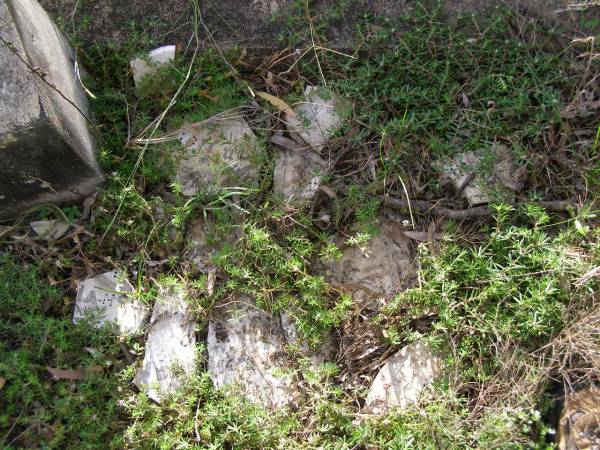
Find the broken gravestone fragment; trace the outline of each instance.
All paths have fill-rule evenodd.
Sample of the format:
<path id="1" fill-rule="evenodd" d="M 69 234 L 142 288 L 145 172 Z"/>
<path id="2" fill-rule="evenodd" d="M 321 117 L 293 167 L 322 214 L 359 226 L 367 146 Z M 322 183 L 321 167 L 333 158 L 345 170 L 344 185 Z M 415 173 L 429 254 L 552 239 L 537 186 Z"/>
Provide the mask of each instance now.
<path id="1" fill-rule="evenodd" d="M 348 117 L 350 113 L 350 106 L 348 100 L 339 98 L 329 90 L 323 87 L 307 86 L 304 93 L 306 101 L 294 108 L 295 116 L 287 116 L 287 123 L 289 128 L 299 134 L 302 139 L 316 152 L 320 152 L 322 148 L 328 141 L 335 132 L 337 132 L 343 123 L 344 118 Z"/>
<path id="2" fill-rule="evenodd" d="M 522 189 L 525 176 L 525 166 L 517 168 L 508 148 L 501 144 L 494 144 L 489 151 L 481 150 L 463 153 L 452 159 L 441 160 L 434 165 L 441 173 L 443 182 L 450 183 L 466 198 L 470 206 L 474 206 L 488 203 L 492 201 L 505 201 L 510 202 L 514 201 L 514 193 Z"/>
<path id="3" fill-rule="evenodd" d="M 417 269 L 414 262 L 415 256 L 410 241 L 403 233 L 401 225 L 392 221 L 385 220 L 380 223 L 378 234 L 369 239 L 365 247 L 360 249 L 357 245 L 350 246 L 345 243 L 346 238 L 338 237 L 333 241 L 344 251 L 340 261 L 327 262 L 325 275 L 328 282 L 332 285 L 352 295 L 354 301 L 367 310 L 377 311 L 384 305 L 397 293 L 413 286 L 417 278 Z"/>
<path id="4" fill-rule="evenodd" d="M 137 333 L 141 331 L 149 314 L 148 310 L 142 302 L 129 296 L 135 290 L 125 275 L 114 270 L 87 279 L 79 283 L 73 319 L 74 324 L 82 320 L 87 320 L 96 327 L 101 327 L 107 324 L 115 324 L 121 333 Z"/>
<path id="5" fill-rule="evenodd" d="M 95 191 L 103 179 L 95 157 L 95 142 L 87 122 L 88 106 L 84 92 L 75 74 L 75 55 L 65 39 L 36 0 L 7 0 L 0 3 L 0 34 L 8 44 L 0 47 L 0 219 L 14 217 L 41 203 L 62 203 L 78 201 Z"/>
<path id="6" fill-rule="evenodd" d="M 441 373 L 442 363 L 441 359 L 432 353 L 423 342 L 416 342 L 403 348 L 387 360 L 376 376 L 368 392 L 365 404 L 367 410 L 374 414 L 383 414 L 394 408 L 404 409 L 411 405 L 416 403 L 426 395 L 425 391 Z"/>
<path id="7" fill-rule="evenodd" d="M 194 196 L 201 188 L 211 185 L 224 186 L 239 186 L 239 182 L 255 184 L 258 178 L 257 160 L 260 156 L 260 150 L 256 136 L 243 118 L 227 119 L 216 116 L 200 124 L 187 125 L 182 128 L 179 138 L 185 149 L 185 155 L 180 159 L 177 171 L 177 180 L 181 184 L 183 196 Z"/>
<path id="8" fill-rule="evenodd" d="M 157 298 L 150 324 L 146 343 L 143 363 L 136 375 L 134 382 L 137 386 L 146 391 L 149 398 L 159 403 L 165 395 L 175 393 L 183 384 L 185 378 L 192 374 L 196 366 L 196 321 L 191 314 L 185 301 L 183 289 L 174 288 L 161 288 Z"/>
<path id="9" fill-rule="evenodd" d="M 303 150 L 279 150 L 277 156 L 276 164 L 274 172 L 273 187 L 274 192 L 281 195 L 287 203 L 291 204 L 300 203 L 306 200 L 310 200 L 318 190 L 323 176 L 326 170 L 327 166 L 326 162 L 319 156 L 309 151 Z"/>
<path id="10" fill-rule="evenodd" d="M 35 221 L 30 223 L 30 226 L 36 235 L 40 238 L 48 240 L 54 240 L 58 239 L 64 235 L 69 228 L 69 224 L 59 220 L 42 220 L 40 221 Z"/>
<path id="11" fill-rule="evenodd" d="M 270 410 L 282 407 L 296 405 L 300 397 L 300 392 L 296 377 L 290 370 L 284 350 L 286 341 L 279 321 L 256 307 L 251 299 L 239 295 L 234 301 L 225 306 L 216 308 L 213 317 L 209 322 L 207 342 L 208 362 L 208 370 L 215 386 L 219 388 L 227 386 L 231 389 L 237 390 L 248 399 Z"/>
<path id="12" fill-rule="evenodd" d="M 139 90 L 142 85 L 145 78 L 156 73 L 160 66 L 162 66 L 174 60 L 176 52 L 176 45 L 167 45 L 154 49 L 144 58 L 136 57 L 129 62 L 132 69 L 134 82 L 137 89 Z"/>

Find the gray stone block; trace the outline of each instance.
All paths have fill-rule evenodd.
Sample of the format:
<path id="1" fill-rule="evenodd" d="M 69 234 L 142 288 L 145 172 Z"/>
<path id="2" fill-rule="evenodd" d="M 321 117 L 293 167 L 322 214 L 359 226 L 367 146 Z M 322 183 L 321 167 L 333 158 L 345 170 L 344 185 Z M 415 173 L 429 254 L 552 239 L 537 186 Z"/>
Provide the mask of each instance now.
<path id="1" fill-rule="evenodd" d="M 0 35 L 6 43 L 0 43 L 0 219 L 11 218 L 38 204 L 47 203 L 62 203 L 76 201 L 92 193 L 103 179 L 95 157 L 95 143 L 87 121 L 77 109 L 88 115 L 86 97 L 75 76 L 73 54 L 65 39 L 36 0 L 7 0 L 0 3 Z M 24 59 L 61 93 L 74 104 L 76 108 L 29 69 L 19 56 Z"/>

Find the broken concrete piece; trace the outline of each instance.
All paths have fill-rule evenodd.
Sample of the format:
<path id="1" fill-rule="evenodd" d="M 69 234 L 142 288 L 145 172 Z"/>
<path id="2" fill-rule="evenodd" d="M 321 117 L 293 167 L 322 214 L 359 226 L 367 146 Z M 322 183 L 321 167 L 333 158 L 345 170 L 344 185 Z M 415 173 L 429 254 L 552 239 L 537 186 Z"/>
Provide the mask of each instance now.
<path id="1" fill-rule="evenodd" d="M 463 153 L 452 159 L 439 161 L 434 165 L 441 172 L 443 181 L 452 183 L 455 188 L 462 192 L 463 197 L 467 199 L 470 206 L 474 206 L 488 203 L 492 201 L 506 201 L 510 202 L 514 200 L 514 193 L 522 188 L 525 175 L 524 168 L 517 168 L 507 147 L 501 144 L 496 144 L 488 151 L 481 150 Z"/>
<path id="2" fill-rule="evenodd" d="M 135 58 L 130 61 L 130 65 L 132 69 L 133 73 L 134 82 L 138 90 L 142 84 L 143 79 L 148 76 L 154 74 L 159 67 L 174 60 L 176 52 L 176 45 L 167 45 L 155 49 L 150 52 L 149 53 L 146 58 Z"/>
<path id="3" fill-rule="evenodd" d="M 44 220 L 40 221 L 35 221 L 30 223 L 30 226 L 37 236 L 49 240 L 53 240 L 58 239 L 64 235 L 69 228 L 69 224 L 58 220 Z"/>
<path id="4" fill-rule="evenodd" d="M 95 143 L 86 118 L 88 114 L 87 100 L 80 84 L 74 74 L 75 54 L 65 39 L 36 0 L 7 0 L 0 3 L 0 34 L 9 44 L 0 46 L 0 219 L 15 217 L 36 205 L 47 203 L 57 204 L 81 200 L 96 190 L 97 186 L 103 179 L 95 157 Z M 33 68 L 44 76 L 37 76 L 26 64 Z"/>
<path id="5" fill-rule="evenodd" d="M 326 88 L 311 86 L 307 86 L 304 93 L 307 102 L 301 104 L 293 109 L 297 117 L 288 117 L 287 120 L 288 127 L 299 134 L 302 139 L 314 150 L 318 153 L 331 137 L 341 126 L 343 122 L 343 118 L 348 115 L 349 109 L 345 101 L 337 97 Z"/>
<path id="6" fill-rule="evenodd" d="M 239 296 L 235 302 L 216 309 L 214 316 L 209 322 L 207 342 L 208 362 L 208 370 L 215 386 L 219 388 L 227 386 L 233 389 L 238 389 L 246 398 L 271 410 L 281 407 L 296 405 L 300 395 L 297 379 L 286 364 L 284 349 L 286 342 L 278 320 L 255 307 L 251 299 Z"/>
<path id="7" fill-rule="evenodd" d="M 190 314 L 181 289 L 161 289 L 154 308 L 146 343 L 143 363 L 134 380 L 135 385 L 146 391 L 147 396 L 158 403 L 166 395 L 176 392 L 183 384 L 185 378 L 194 372 L 196 364 L 196 338 L 195 334 L 196 322 L 192 315 Z"/>
<path id="8" fill-rule="evenodd" d="M 326 264 L 326 278 L 329 283 L 342 290 L 351 294 L 355 302 L 368 309 L 376 311 L 390 300 L 396 293 L 413 286 L 417 277 L 417 269 L 414 263 L 415 258 L 409 239 L 404 235 L 400 224 L 385 220 L 379 226 L 379 233 L 368 241 L 365 249 L 361 249 L 356 246 L 348 246 L 345 242 L 346 238 L 340 237 L 335 239 L 335 243 L 343 250 L 343 257 L 338 261 L 333 261 Z"/>
<path id="9" fill-rule="evenodd" d="M 290 204 L 296 203 L 311 199 L 319 188 L 322 178 L 327 166 L 326 162 L 319 156 L 313 153 L 309 153 L 300 151 L 280 150 L 277 155 L 277 159 L 274 172 L 273 187 L 274 192 L 283 196 L 286 202 Z"/>
<path id="10" fill-rule="evenodd" d="M 193 196 L 203 187 L 213 184 L 220 186 L 235 185 L 240 181 L 255 183 L 258 177 L 258 171 L 255 161 L 260 152 L 256 136 L 243 118 L 233 119 L 222 119 L 215 117 L 199 125 L 189 125 L 184 127 L 180 134 L 180 141 L 186 149 L 186 153 L 180 161 L 177 170 L 177 178 L 182 187 L 182 195 L 187 196 Z"/>
<path id="11" fill-rule="evenodd" d="M 376 376 L 369 390 L 365 404 L 367 410 L 374 414 L 382 414 L 393 408 L 403 409 L 418 402 L 424 396 L 424 390 L 440 375 L 442 364 L 441 359 L 432 353 L 423 342 L 416 342 L 405 347 L 389 358 Z"/>
<path id="12" fill-rule="evenodd" d="M 84 319 L 89 320 L 95 327 L 100 327 L 108 323 L 114 323 L 122 333 L 136 333 L 141 331 L 149 314 L 148 309 L 139 300 L 131 298 L 128 294 L 135 290 L 127 278 L 117 271 L 113 270 L 87 279 L 79 284 L 73 319 L 74 324 Z"/>

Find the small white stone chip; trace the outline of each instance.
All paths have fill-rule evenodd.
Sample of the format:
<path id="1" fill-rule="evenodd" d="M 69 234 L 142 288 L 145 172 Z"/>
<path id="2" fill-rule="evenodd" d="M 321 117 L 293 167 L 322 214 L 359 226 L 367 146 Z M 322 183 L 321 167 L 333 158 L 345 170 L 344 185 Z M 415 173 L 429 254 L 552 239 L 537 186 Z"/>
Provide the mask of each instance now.
<path id="1" fill-rule="evenodd" d="M 130 61 L 130 65 L 132 69 L 134 81 L 136 88 L 139 88 L 145 76 L 150 75 L 156 72 L 157 68 L 172 61 L 175 57 L 176 49 L 176 45 L 167 45 L 155 49 L 150 52 L 146 58 L 135 58 Z"/>
<path id="2" fill-rule="evenodd" d="M 148 310 L 143 303 L 136 299 L 131 298 L 129 294 L 135 290 L 127 278 L 118 271 L 114 270 L 86 279 L 79 283 L 73 319 L 74 324 L 85 319 L 98 328 L 108 323 L 112 323 L 116 325 L 121 333 L 137 333 L 141 331 L 149 314 Z"/>

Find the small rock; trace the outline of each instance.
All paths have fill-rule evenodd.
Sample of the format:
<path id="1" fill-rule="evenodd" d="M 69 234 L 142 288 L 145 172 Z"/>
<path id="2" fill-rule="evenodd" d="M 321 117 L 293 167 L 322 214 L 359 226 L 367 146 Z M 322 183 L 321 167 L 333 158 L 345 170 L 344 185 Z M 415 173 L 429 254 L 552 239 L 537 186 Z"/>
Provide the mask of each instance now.
<path id="1" fill-rule="evenodd" d="M 79 283 L 73 319 L 74 323 L 87 319 L 98 328 L 107 323 L 115 323 L 121 333 L 137 333 L 141 331 L 149 314 L 148 310 L 143 303 L 136 299 L 131 298 L 128 293 L 133 292 L 134 288 L 126 277 L 117 271 L 113 270 L 87 279 Z"/>
<path id="2" fill-rule="evenodd" d="M 182 386 L 186 377 L 191 375 L 195 369 L 196 363 L 196 321 L 189 312 L 181 289 L 161 289 L 154 308 L 147 339 L 143 363 L 134 380 L 135 385 L 146 391 L 148 397 L 159 403 L 162 397 L 175 392 Z"/>
<path id="3" fill-rule="evenodd" d="M 375 378 L 369 390 L 365 404 L 367 410 L 374 414 L 382 414 L 393 408 L 403 409 L 418 402 L 424 396 L 424 390 L 441 374 L 442 360 L 437 356 L 433 355 L 424 343 L 418 342 L 406 346 L 388 359 Z"/>
<path id="4" fill-rule="evenodd" d="M 376 311 L 390 300 L 396 293 L 413 286 L 417 277 L 417 269 L 414 263 L 415 256 L 409 240 L 403 233 L 400 225 L 391 221 L 383 221 L 379 227 L 379 234 L 373 237 L 368 241 L 366 249 L 362 250 L 356 246 L 349 246 L 344 243 L 345 238 L 336 238 L 338 246 L 343 249 L 343 256 L 339 261 L 327 262 L 326 267 L 326 278 L 328 282 L 344 291 L 352 294 L 354 301 L 359 303 L 362 307 Z"/>
<path id="5" fill-rule="evenodd" d="M 37 236 L 42 237 L 48 240 L 53 240 L 58 239 L 64 235 L 69 228 L 69 224 L 63 222 L 58 220 L 44 220 L 40 221 L 35 221 L 30 223 L 30 226 Z"/>
<path id="6" fill-rule="evenodd" d="M 285 339 L 279 322 L 265 312 L 256 308 L 253 301 L 246 297 L 238 297 L 236 301 L 216 310 L 214 316 L 209 322 L 207 342 L 208 360 L 208 370 L 216 387 L 229 386 L 234 389 L 239 389 L 246 398 L 271 410 L 282 407 L 295 405 L 300 397 L 300 393 L 296 378 L 289 370 L 284 350 Z"/>
<path id="7" fill-rule="evenodd" d="M 294 131 L 298 133 L 303 140 L 314 150 L 319 152 L 331 137 L 341 126 L 343 122 L 343 118 L 348 115 L 349 109 L 345 101 L 337 97 L 324 87 L 307 86 L 304 93 L 307 102 L 298 105 L 294 110 L 296 117 L 287 117 L 287 125 Z"/>
<path id="8" fill-rule="evenodd" d="M 258 175 L 258 171 L 254 161 L 259 154 L 259 147 L 254 133 L 243 118 L 235 119 L 221 119 L 215 117 L 200 125 L 191 125 L 185 126 L 180 134 L 180 139 L 186 150 L 185 156 L 180 160 L 177 170 L 177 178 L 182 187 L 182 195 L 187 196 L 193 196 L 204 186 L 215 184 L 222 187 L 240 180 L 256 182 Z"/>
<path id="9" fill-rule="evenodd" d="M 175 57 L 176 49 L 176 45 L 167 45 L 154 49 L 148 54 L 147 58 L 135 58 L 130 61 L 130 65 L 132 69 L 133 73 L 134 82 L 138 90 L 142 84 L 143 79 L 147 76 L 154 74 L 159 67 L 172 61 Z"/>
<path id="10" fill-rule="evenodd" d="M 507 147 L 501 144 L 495 144 L 490 151 L 479 150 L 463 153 L 452 159 L 439 161 L 433 165 L 441 172 L 443 181 L 452 183 L 456 189 L 462 192 L 463 197 L 467 199 L 470 206 L 485 204 L 495 200 L 506 201 L 514 201 L 514 193 L 522 188 L 525 175 L 524 167 L 517 169 Z M 486 168 L 486 159 L 491 159 L 491 170 Z"/>
<path id="11" fill-rule="evenodd" d="M 278 152 L 273 182 L 273 189 L 275 193 L 283 196 L 287 203 L 291 204 L 304 201 L 312 198 L 318 189 L 326 169 L 326 163 L 322 158 L 315 154 L 298 151 L 282 150 Z"/>

